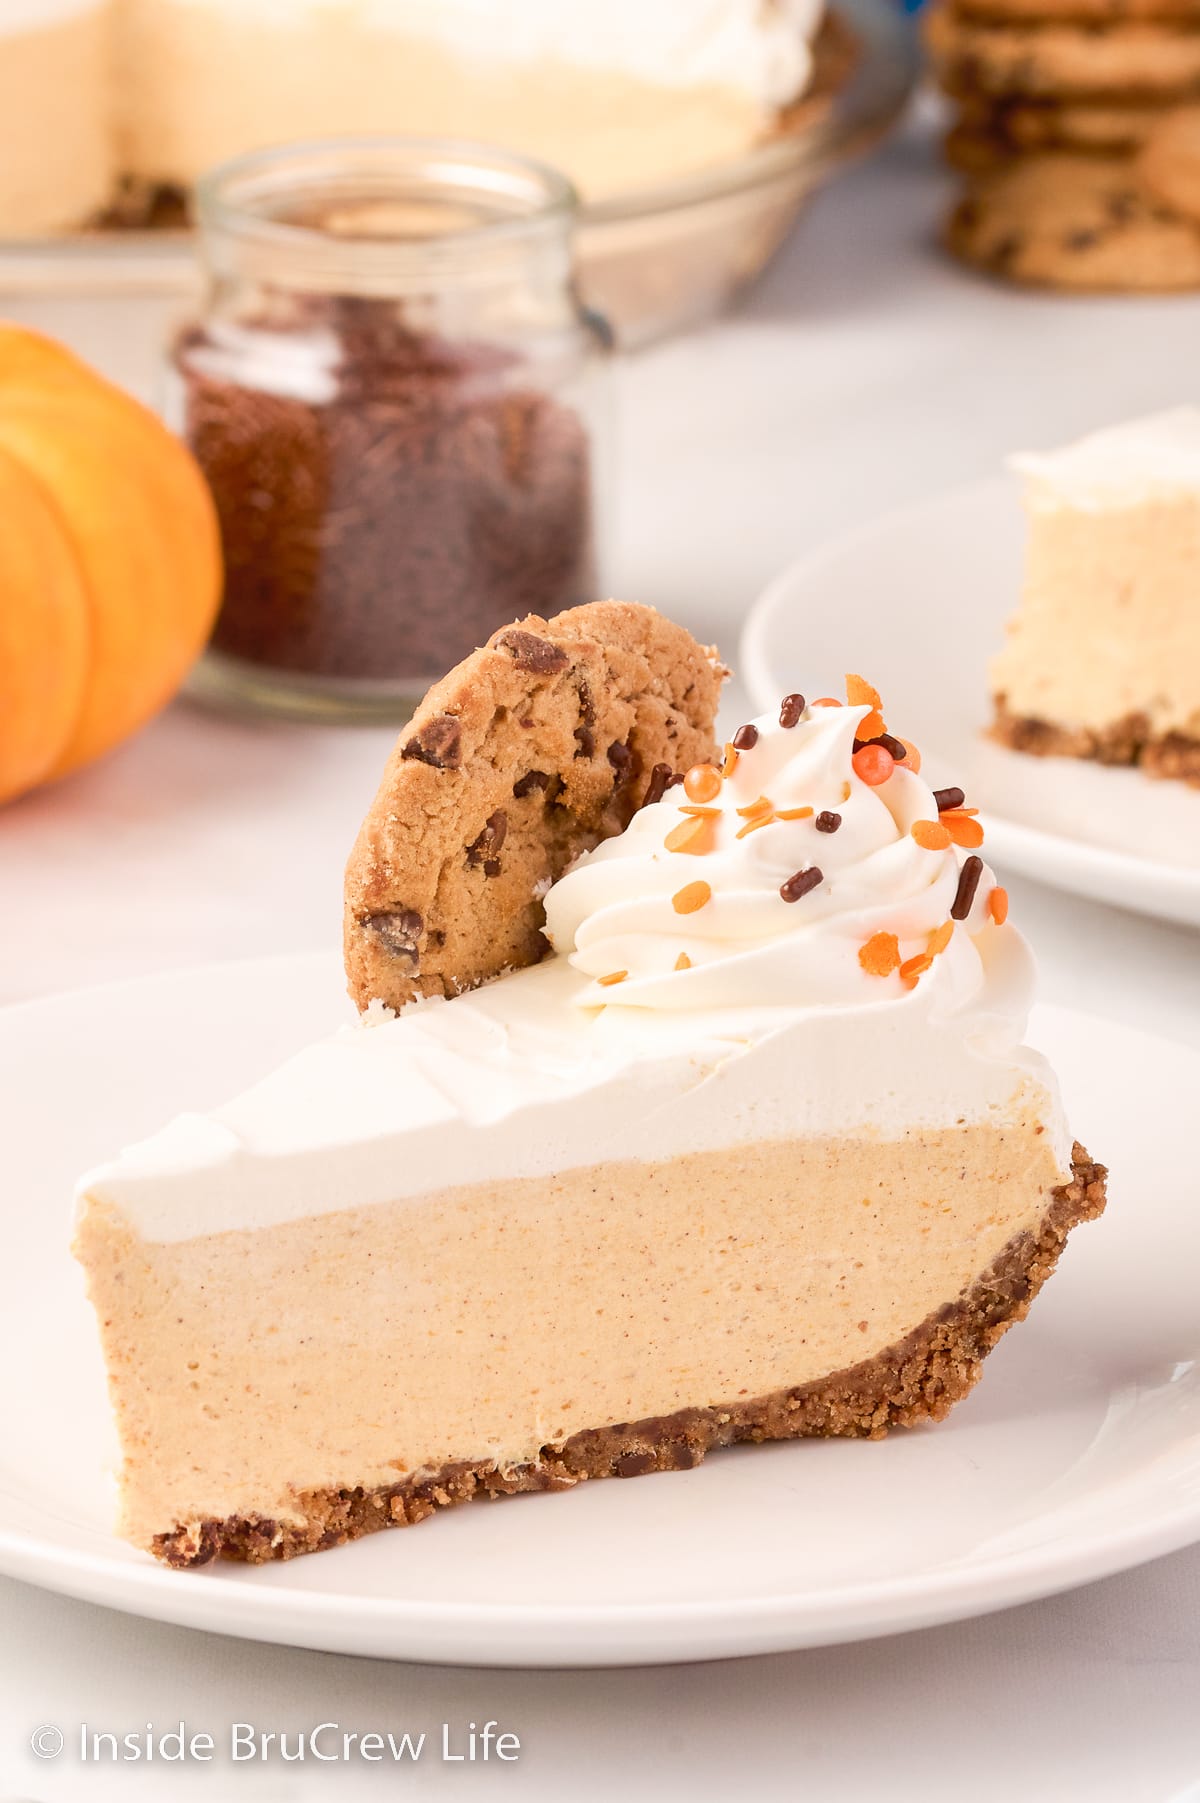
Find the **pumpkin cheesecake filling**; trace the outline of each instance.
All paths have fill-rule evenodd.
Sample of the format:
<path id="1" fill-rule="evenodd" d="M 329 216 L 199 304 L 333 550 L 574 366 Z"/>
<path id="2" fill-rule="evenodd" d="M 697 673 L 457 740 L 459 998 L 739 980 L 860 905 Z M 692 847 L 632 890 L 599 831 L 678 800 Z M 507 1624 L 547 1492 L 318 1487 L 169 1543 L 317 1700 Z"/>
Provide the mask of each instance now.
<path id="1" fill-rule="evenodd" d="M 1148 774 L 1200 782 L 1200 409 L 1184 407 L 1103 430 L 1052 453 L 1020 455 L 1011 462 L 1024 481 L 1030 531 L 1020 605 L 991 668 L 998 738 L 1020 751 L 1142 766 Z"/>
<path id="2" fill-rule="evenodd" d="M 1070 1227 L 1103 1207 L 1103 1173 L 1070 1141 L 1050 1069 L 1022 1044 L 1032 964 L 978 847 L 983 832 L 958 791 L 929 791 L 913 746 L 888 734 L 873 690 L 852 678 L 850 705 L 787 697 L 779 713 L 741 728 L 719 764 L 699 766 L 563 875 L 545 897 L 547 959 L 466 994 L 367 1013 L 210 1117 L 184 1117 L 80 1183 L 76 1241 L 100 1324 L 124 1454 L 122 1532 L 172 1564 L 283 1557 L 414 1520 L 459 1499 L 692 1465 L 715 1444 L 805 1433 L 877 1435 L 895 1423 L 940 1417 L 977 1379 L 981 1359 L 1051 1271 Z"/>

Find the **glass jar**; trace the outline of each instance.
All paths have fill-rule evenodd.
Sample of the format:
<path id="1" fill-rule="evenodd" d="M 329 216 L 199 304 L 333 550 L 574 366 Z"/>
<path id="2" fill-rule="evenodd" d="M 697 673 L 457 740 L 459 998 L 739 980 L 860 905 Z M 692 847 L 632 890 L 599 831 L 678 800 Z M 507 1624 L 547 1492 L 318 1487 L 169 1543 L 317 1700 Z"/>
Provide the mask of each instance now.
<path id="1" fill-rule="evenodd" d="M 181 330 L 173 349 L 171 416 L 207 474 L 220 518 L 226 569 L 224 603 L 192 691 L 283 712 L 402 719 L 429 684 L 502 625 L 531 611 L 544 615 L 599 594 L 597 555 L 606 451 L 606 332 L 577 299 L 573 262 L 574 190 L 554 171 L 489 147 L 435 140 L 370 138 L 313 142 L 251 154 L 222 166 L 200 186 L 197 209 L 209 290 L 203 317 Z"/>

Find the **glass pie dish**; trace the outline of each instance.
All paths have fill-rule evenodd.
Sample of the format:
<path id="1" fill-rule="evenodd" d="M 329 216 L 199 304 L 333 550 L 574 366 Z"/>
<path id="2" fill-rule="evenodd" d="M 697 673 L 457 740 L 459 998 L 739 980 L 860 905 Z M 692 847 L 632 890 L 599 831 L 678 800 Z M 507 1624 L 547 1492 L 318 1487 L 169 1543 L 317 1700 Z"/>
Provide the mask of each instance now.
<path id="1" fill-rule="evenodd" d="M 913 33 L 896 0 L 835 0 L 816 46 L 816 75 L 810 91 L 781 117 L 771 137 L 742 157 L 682 178 L 588 204 L 581 212 L 576 253 L 586 302 L 606 319 L 620 345 L 631 349 L 721 313 L 761 273 L 788 233 L 803 203 L 844 163 L 867 150 L 897 121 L 915 84 L 920 64 Z M 112 224 L 56 238 L 0 240 L 0 299 L 193 299 L 200 281 L 192 231 L 181 222 L 178 208 L 153 225 Z"/>

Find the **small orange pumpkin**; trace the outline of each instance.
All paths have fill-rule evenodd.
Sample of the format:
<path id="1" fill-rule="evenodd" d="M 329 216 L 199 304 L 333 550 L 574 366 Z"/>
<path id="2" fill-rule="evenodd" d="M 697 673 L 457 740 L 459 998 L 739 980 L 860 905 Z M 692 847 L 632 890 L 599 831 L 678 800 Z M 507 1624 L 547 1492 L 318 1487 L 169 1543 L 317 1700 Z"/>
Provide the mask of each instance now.
<path id="1" fill-rule="evenodd" d="M 0 802 L 88 763 L 136 731 L 171 698 L 209 636 L 220 599 L 221 563 L 217 518 L 206 484 L 189 452 L 152 413 L 53 341 L 20 327 L 0 323 Z"/>

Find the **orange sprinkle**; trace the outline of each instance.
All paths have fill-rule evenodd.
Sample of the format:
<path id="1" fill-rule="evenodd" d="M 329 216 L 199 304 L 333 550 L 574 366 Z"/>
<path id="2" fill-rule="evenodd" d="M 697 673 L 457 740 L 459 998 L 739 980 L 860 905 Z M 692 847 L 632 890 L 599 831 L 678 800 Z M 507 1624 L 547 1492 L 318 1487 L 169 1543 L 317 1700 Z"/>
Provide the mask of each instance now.
<path id="1" fill-rule="evenodd" d="M 988 910 L 992 920 L 998 927 L 1006 922 L 1009 911 L 1009 899 L 1007 891 L 1003 887 L 997 886 L 991 891 L 988 901 Z"/>
<path id="2" fill-rule="evenodd" d="M 703 855 L 711 849 L 712 835 L 711 823 L 707 819 L 685 818 L 667 834 L 664 844 L 667 851 L 692 855 Z"/>
<path id="3" fill-rule="evenodd" d="M 688 804 L 681 804 L 679 811 L 690 818 L 699 819 L 715 819 L 720 818 L 722 810 L 718 808 Z"/>
<path id="4" fill-rule="evenodd" d="M 603 976 L 597 979 L 599 986 L 609 987 L 618 984 L 627 978 L 628 970 L 619 970 Z"/>
<path id="5" fill-rule="evenodd" d="M 842 794 L 841 798 L 843 802 L 850 800 L 852 793 L 852 787 L 849 781 L 844 781 L 842 789 Z"/>
<path id="6" fill-rule="evenodd" d="M 931 957 L 940 954 L 947 948 L 953 935 L 955 921 L 951 919 L 945 922 L 931 934 L 927 943 L 927 952 Z"/>
<path id="7" fill-rule="evenodd" d="M 895 760 L 884 747 L 877 745 L 866 745 L 852 756 L 852 767 L 861 780 L 869 786 L 879 786 L 888 780 L 895 770 Z"/>
<path id="8" fill-rule="evenodd" d="M 872 709 L 880 709 L 882 704 L 879 692 L 860 675 L 846 674 L 847 697 L 850 705 L 868 704 Z"/>
<path id="9" fill-rule="evenodd" d="M 837 697 L 826 696 L 815 699 L 811 702 L 809 707 L 841 707 L 844 705 Z"/>
<path id="10" fill-rule="evenodd" d="M 921 758 L 918 749 L 909 741 L 900 738 L 899 743 L 905 747 L 905 756 L 897 762 L 914 773 L 919 773 L 921 766 Z"/>
<path id="11" fill-rule="evenodd" d="M 899 967 L 901 961 L 897 935 L 879 931 L 860 947 L 858 955 L 860 964 L 866 973 L 882 978 L 888 976 Z"/>
<path id="12" fill-rule="evenodd" d="M 875 708 L 865 716 L 860 722 L 857 729 L 857 736 L 863 740 L 873 739 L 883 734 L 886 729 L 882 714 Z"/>
<path id="13" fill-rule="evenodd" d="M 776 817 L 772 809 L 756 814 L 739 829 L 735 837 L 739 840 L 756 830 L 772 822 Z"/>
<path id="14" fill-rule="evenodd" d="M 921 975 L 932 967 L 933 958 L 927 953 L 912 958 L 901 964 L 899 972 L 902 981 L 907 988 L 915 987 Z"/>
<path id="15" fill-rule="evenodd" d="M 719 794 L 722 780 L 721 773 L 715 765 L 703 763 L 692 767 L 685 776 L 683 786 L 689 801 L 703 803 L 711 801 Z"/>
<path id="16" fill-rule="evenodd" d="M 731 742 L 727 742 L 724 749 L 724 755 L 721 770 L 722 777 L 727 778 L 731 776 L 736 767 L 739 760 L 739 754 L 737 749 Z"/>
<path id="17" fill-rule="evenodd" d="M 940 821 L 918 820 L 912 826 L 911 835 L 917 844 L 923 848 L 932 851 L 943 851 L 949 849 L 952 842 L 949 831 Z"/>
<path id="18" fill-rule="evenodd" d="M 740 818 L 748 818 L 762 812 L 772 810 L 772 804 L 767 797 L 760 795 L 755 801 L 747 806 L 738 808 L 736 812 Z"/>
<path id="19" fill-rule="evenodd" d="M 688 969 L 692 967 L 692 962 L 689 956 L 684 952 L 679 954 L 674 967 L 675 971 L 680 971 Z"/>
<path id="20" fill-rule="evenodd" d="M 967 849 L 973 849 L 982 845 L 984 837 L 983 829 L 979 822 L 960 810 L 949 810 L 939 817 L 954 844 Z"/>
<path id="21" fill-rule="evenodd" d="M 802 806 L 795 808 L 777 811 L 775 818 L 781 821 L 789 821 L 810 818 L 814 813 L 814 808 L 810 806 Z"/>
<path id="22" fill-rule="evenodd" d="M 690 914 L 704 906 L 711 898 L 712 893 L 710 885 L 704 881 L 695 881 L 686 886 L 672 896 L 672 904 L 675 911 L 680 914 Z"/>

